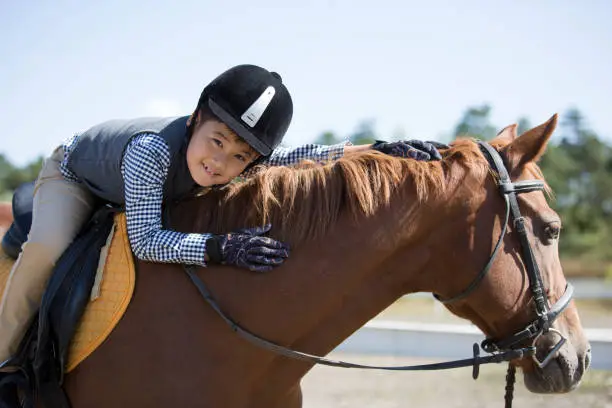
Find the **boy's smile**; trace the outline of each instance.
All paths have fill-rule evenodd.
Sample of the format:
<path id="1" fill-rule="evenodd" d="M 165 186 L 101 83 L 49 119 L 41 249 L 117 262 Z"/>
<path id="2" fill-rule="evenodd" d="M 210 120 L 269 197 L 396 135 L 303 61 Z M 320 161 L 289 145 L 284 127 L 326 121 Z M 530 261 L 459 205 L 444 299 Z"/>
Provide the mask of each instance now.
<path id="1" fill-rule="evenodd" d="M 217 173 L 215 169 L 213 169 L 204 163 L 201 165 L 203 165 L 205 172 L 209 174 L 211 177 L 215 176 L 219 176 L 222 174 Z"/>
<path id="2" fill-rule="evenodd" d="M 201 124 L 198 114 L 196 126 L 188 146 L 186 155 L 188 168 L 192 177 L 197 184 L 203 187 L 228 183 L 243 172 L 247 165 L 257 158 L 258 154 L 222 122 L 215 120 L 206 120 Z"/>

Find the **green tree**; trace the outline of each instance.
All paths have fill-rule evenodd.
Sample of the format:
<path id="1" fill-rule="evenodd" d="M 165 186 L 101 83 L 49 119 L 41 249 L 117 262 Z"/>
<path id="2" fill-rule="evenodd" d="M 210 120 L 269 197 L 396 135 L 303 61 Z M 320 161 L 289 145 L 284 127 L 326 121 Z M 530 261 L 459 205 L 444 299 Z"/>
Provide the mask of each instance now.
<path id="1" fill-rule="evenodd" d="M 606 269 L 606 263 L 612 261 L 612 253 L 609 249 L 612 239 L 612 147 L 600 139 L 597 134 L 588 128 L 585 116 L 577 109 L 568 109 L 562 117 L 557 132 L 561 137 L 555 137 L 549 144 L 546 152 L 539 162 L 541 168 L 554 193 L 551 205 L 560 215 L 563 221 L 563 233 L 560 242 L 560 251 L 564 259 L 573 258 L 582 269 L 586 265 L 600 265 L 592 269 L 600 273 Z M 454 130 L 454 136 L 470 136 L 489 140 L 502 128 L 492 125 L 490 119 L 491 107 L 487 104 L 466 109 Z M 517 121 L 518 127 L 517 132 L 520 134 L 532 127 L 528 119 L 521 116 Z"/>
<path id="2" fill-rule="evenodd" d="M 28 164 L 21 168 L 13 166 L 3 155 L 0 155 L 0 193 L 9 193 L 14 190 L 20 185 L 26 182 L 33 181 L 37 178 L 43 163 L 43 158 L 41 157 Z"/>
<path id="3" fill-rule="evenodd" d="M 530 122 L 527 118 L 523 117 L 520 117 L 517 122 L 518 127 L 517 128 L 517 134 L 519 134 L 519 135 L 532 128 L 532 126 Z"/>
<path id="4" fill-rule="evenodd" d="M 564 230 L 560 244 L 561 254 L 577 256 L 585 260 L 612 260 L 612 255 L 608 249 L 612 240 L 612 179 L 609 174 L 612 163 L 612 148 L 605 143 L 592 131 L 588 129 L 583 114 L 576 109 L 571 109 L 562 117 L 560 129 L 562 136 L 560 143 L 556 144 L 551 143 L 540 163 L 544 175 L 556 194 L 556 199 L 550 204 L 559 212 L 564 224 Z"/>
<path id="5" fill-rule="evenodd" d="M 319 144 L 326 145 L 330 145 L 340 143 L 341 140 L 334 132 L 330 131 L 326 131 L 322 133 L 315 139 L 314 143 Z"/>
<path id="6" fill-rule="evenodd" d="M 375 120 L 371 119 L 363 121 L 358 125 L 356 129 L 349 137 L 350 141 L 355 145 L 364 144 L 370 144 L 375 142 L 378 137 L 375 131 Z"/>
<path id="7" fill-rule="evenodd" d="M 454 135 L 456 137 L 466 136 L 475 137 L 486 140 L 493 138 L 497 134 L 497 130 L 490 122 L 490 117 L 491 107 L 487 104 L 477 107 L 469 107 L 464 113 L 461 119 L 455 128 Z"/>
<path id="8" fill-rule="evenodd" d="M 14 167 L 10 161 L 2 154 L 0 154 L 0 193 L 1 193 L 7 190 L 6 182 L 5 180 L 8 174 L 14 171 Z"/>

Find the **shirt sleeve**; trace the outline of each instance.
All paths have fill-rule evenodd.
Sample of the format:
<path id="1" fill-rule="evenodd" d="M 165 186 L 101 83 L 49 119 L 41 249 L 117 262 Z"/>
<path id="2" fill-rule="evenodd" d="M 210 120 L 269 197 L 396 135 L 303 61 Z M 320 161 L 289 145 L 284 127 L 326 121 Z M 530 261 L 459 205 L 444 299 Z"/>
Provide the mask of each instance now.
<path id="1" fill-rule="evenodd" d="M 135 137 L 128 145 L 124 154 L 122 166 L 122 174 L 124 179 L 127 228 L 128 235 L 131 247 L 136 257 L 142 260 L 154 262 L 192 264 L 205 266 L 206 240 L 212 235 L 208 234 L 184 233 L 162 229 L 162 211 L 163 189 L 170 165 L 170 151 L 165 141 L 159 136 L 152 134 L 144 134 Z"/>
<path id="2" fill-rule="evenodd" d="M 325 163 L 340 159 L 344 154 L 344 147 L 352 144 L 347 139 L 346 141 L 332 145 L 307 144 L 293 148 L 287 147 L 278 147 L 261 163 L 270 166 L 288 166 L 295 165 L 304 160 L 312 160 L 318 163 Z"/>
<path id="3" fill-rule="evenodd" d="M 61 146 L 63 147 L 64 151 L 63 159 L 60 164 L 60 172 L 65 179 L 72 182 L 81 183 L 81 182 L 75 173 L 70 170 L 68 163 L 69 157 L 74 148 L 79 137 L 79 134 L 75 134 L 64 141 Z"/>
<path id="4" fill-rule="evenodd" d="M 312 160 L 318 163 L 323 164 L 340 159 L 344 154 L 344 147 L 352 144 L 348 139 L 340 143 L 332 145 L 328 145 L 308 144 L 299 146 L 294 148 L 288 147 L 277 147 L 268 157 L 263 160 L 260 164 L 264 166 L 290 166 L 298 164 L 303 160 Z M 246 178 L 254 176 L 259 170 L 259 165 L 246 171 L 239 177 Z"/>

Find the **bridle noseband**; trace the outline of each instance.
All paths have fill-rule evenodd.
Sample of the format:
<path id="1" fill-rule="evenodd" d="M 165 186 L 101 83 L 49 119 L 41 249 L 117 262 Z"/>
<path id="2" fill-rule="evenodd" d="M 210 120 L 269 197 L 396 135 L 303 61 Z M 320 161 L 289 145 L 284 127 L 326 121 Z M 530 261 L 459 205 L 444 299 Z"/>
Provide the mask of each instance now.
<path id="1" fill-rule="evenodd" d="M 542 361 L 538 360 L 535 354 L 531 355 L 534 361 L 540 368 L 545 367 L 567 340 L 558 330 L 551 327 L 553 322 L 570 303 L 573 293 L 573 286 L 568 282 L 564 293 L 552 307 L 548 303 L 540 271 L 529 242 L 525 225 L 525 221 L 521 214 L 518 203 L 517 194 L 544 189 L 544 182 L 540 180 L 528 180 L 512 182 L 500 154 L 486 142 L 478 141 L 479 147 L 498 176 L 498 185 L 505 202 L 505 219 L 499 238 L 487 263 L 480 273 L 475 277 L 465 290 L 452 298 L 443 300 L 434 295 L 441 303 L 448 304 L 466 298 L 477 288 L 491 268 L 506 233 L 508 224 L 512 215 L 513 224 L 520 241 L 521 251 L 536 309 L 537 318 L 524 329 L 504 339 L 496 341 L 490 338 L 485 339 L 481 346 L 486 352 L 496 352 L 513 349 L 521 346 L 526 340 L 533 339 L 533 346 L 541 335 L 553 331 L 560 337 L 560 341 L 556 344 Z"/>
<path id="2" fill-rule="evenodd" d="M 486 265 L 464 291 L 449 299 L 441 300 L 435 295 L 437 299 L 446 304 L 466 298 L 476 289 L 490 269 L 503 241 L 511 215 L 520 241 L 522 258 L 525 265 L 536 308 L 537 317 L 527 327 L 507 338 L 496 341 L 490 338 L 485 339 L 480 346 L 473 344 L 473 357 L 461 360 L 409 366 L 373 366 L 328 359 L 288 348 L 272 342 L 250 332 L 242 327 L 224 313 L 204 283 L 196 273 L 194 265 L 183 265 L 186 273 L 204 299 L 227 325 L 235 332 L 255 345 L 287 357 L 312 363 L 345 368 L 375 369 L 399 371 L 418 371 L 448 369 L 472 366 L 474 380 L 479 376 L 479 365 L 505 362 L 530 356 L 538 367 L 542 368 L 546 366 L 567 340 L 559 331 L 551 327 L 555 320 L 568 305 L 572 298 L 573 288 L 568 282 L 564 293 L 551 308 L 546 297 L 540 272 L 528 239 L 524 221 L 518 205 L 517 194 L 544 189 L 543 181 L 531 180 L 512 182 L 500 155 L 495 149 L 485 142 L 479 141 L 479 146 L 491 166 L 498 174 L 498 185 L 506 204 L 505 219 L 500 236 Z M 555 332 L 561 339 L 542 361 L 537 360 L 535 343 L 540 336 L 549 332 Z M 506 407 L 510 407 L 512 402 L 513 387 L 515 379 L 515 365 L 509 364 L 506 391 Z M 480 357 L 480 347 L 492 355 Z M 533 339 L 531 346 L 522 346 L 526 340 Z M 169 223 L 167 211 L 165 223 Z"/>

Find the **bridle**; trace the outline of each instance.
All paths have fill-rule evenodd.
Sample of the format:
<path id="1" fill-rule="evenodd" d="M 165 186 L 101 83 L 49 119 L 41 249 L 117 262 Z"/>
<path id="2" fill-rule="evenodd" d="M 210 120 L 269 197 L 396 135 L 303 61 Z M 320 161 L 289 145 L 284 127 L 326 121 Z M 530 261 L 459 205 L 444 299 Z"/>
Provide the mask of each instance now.
<path id="1" fill-rule="evenodd" d="M 505 201 L 505 219 L 500 235 L 488 262 L 482 270 L 472 281 L 464 291 L 449 299 L 441 300 L 438 295 L 433 295 L 444 304 L 449 304 L 465 298 L 471 294 L 479 285 L 490 269 L 505 236 L 511 214 L 514 227 L 519 237 L 523 259 L 536 309 L 536 319 L 529 324 L 522 330 L 504 339 L 496 341 L 490 338 L 483 341 L 482 348 L 489 353 L 515 348 L 529 339 L 533 339 L 533 345 L 541 335 L 553 331 L 560 337 L 560 341 L 556 344 L 541 362 L 534 354 L 532 357 L 536 365 L 541 368 L 545 367 L 567 340 L 558 330 L 551 327 L 555 320 L 568 305 L 573 295 L 573 286 L 568 282 L 563 294 L 554 305 L 550 306 L 546 297 L 541 274 L 528 239 L 525 223 L 519 208 L 517 194 L 527 192 L 544 189 L 544 182 L 539 180 L 528 180 L 512 182 L 500 155 L 495 149 L 485 142 L 479 140 L 478 145 L 493 169 L 497 172 L 499 189 Z"/>
<path id="2" fill-rule="evenodd" d="M 486 142 L 478 141 L 479 148 L 483 153 L 489 164 L 496 172 L 498 176 L 497 184 L 505 202 L 505 219 L 500 235 L 488 262 L 481 271 L 463 291 L 451 298 L 442 300 L 439 296 L 434 295 L 442 304 L 449 304 L 468 297 L 479 285 L 490 269 L 505 236 L 511 215 L 513 220 L 513 225 L 519 238 L 521 249 L 522 259 L 525 266 L 536 310 L 536 318 L 523 329 L 506 338 L 500 340 L 486 339 L 480 344 L 485 352 L 494 353 L 517 349 L 527 341 L 532 340 L 531 347 L 534 351 L 530 356 L 536 365 L 542 369 L 551 361 L 557 351 L 568 341 L 562 333 L 551 327 L 553 323 L 569 304 L 573 294 L 573 287 L 568 281 L 563 295 L 550 307 L 544 287 L 540 270 L 534 257 L 525 226 L 525 220 L 520 211 L 517 194 L 544 189 L 544 183 L 540 180 L 528 180 L 512 182 L 500 154 Z M 553 332 L 561 338 L 541 361 L 537 358 L 535 351 L 535 345 L 539 337 L 549 332 Z M 509 363 L 506 379 L 506 389 L 505 400 L 507 408 L 511 407 L 512 403 L 516 367 Z"/>
<path id="3" fill-rule="evenodd" d="M 478 144 L 490 165 L 498 174 L 498 186 L 506 204 L 505 219 L 499 238 L 486 265 L 465 290 L 450 299 L 441 300 L 437 295 L 433 295 L 443 303 L 448 304 L 466 298 L 477 288 L 491 268 L 504 238 L 512 214 L 514 228 L 520 239 L 522 257 L 526 270 L 536 308 L 536 318 L 522 330 L 502 340 L 485 339 L 480 346 L 473 344 L 473 358 L 446 362 L 408 366 L 370 366 L 329 359 L 298 351 L 271 342 L 244 329 L 225 314 L 203 282 L 196 274 L 194 265 L 184 265 L 185 271 L 202 296 L 211 307 L 230 327 L 236 333 L 256 345 L 284 356 L 312 363 L 338 367 L 406 371 L 437 370 L 473 366 L 473 379 L 478 378 L 480 365 L 484 364 L 505 362 L 530 356 L 538 367 L 542 368 L 546 366 L 567 340 L 558 330 L 551 327 L 555 320 L 570 303 L 574 288 L 568 283 L 564 293 L 553 306 L 549 306 L 545 293 L 541 275 L 527 236 L 525 221 L 520 212 L 516 194 L 544 189 L 543 180 L 528 180 L 512 182 L 500 155 L 494 148 L 484 141 L 479 141 Z M 535 343 L 540 336 L 549 332 L 555 332 L 561 340 L 556 344 L 542 361 L 537 359 Z M 505 397 L 506 407 L 511 407 L 513 388 L 515 377 L 515 365 L 509 364 Z M 480 357 L 480 347 L 490 355 Z M 522 346 L 527 340 L 533 340 L 530 346 Z"/>

